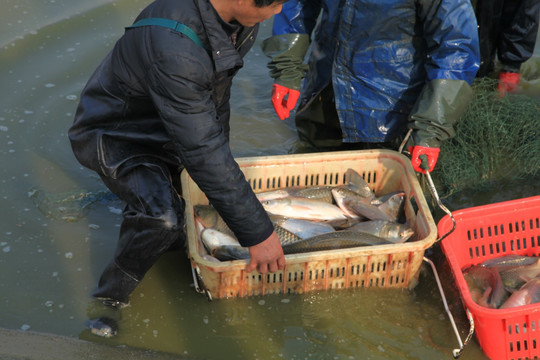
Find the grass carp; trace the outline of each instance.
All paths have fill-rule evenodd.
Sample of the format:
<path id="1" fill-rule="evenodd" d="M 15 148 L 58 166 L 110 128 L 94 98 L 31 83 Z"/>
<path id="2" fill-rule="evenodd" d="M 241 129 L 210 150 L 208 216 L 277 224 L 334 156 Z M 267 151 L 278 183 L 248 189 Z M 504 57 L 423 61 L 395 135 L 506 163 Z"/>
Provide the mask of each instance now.
<path id="1" fill-rule="evenodd" d="M 298 188 L 282 189 L 274 190 L 258 193 L 256 195 L 260 202 L 264 202 L 264 201 L 280 199 L 288 197 L 300 197 L 304 198 L 317 200 L 322 201 L 328 203 L 333 203 L 333 197 L 331 191 L 333 187 L 329 186 L 311 186 L 313 187 Z"/>
<path id="2" fill-rule="evenodd" d="M 343 230 L 322 234 L 301 240 L 293 244 L 283 246 L 283 250 L 285 254 L 303 253 L 307 252 L 348 248 L 374 245 L 393 244 L 389 241 L 371 234 L 361 232 L 344 230 Z"/>
<path id="3" fill-rule="evenodd" d="M 227 261 L 243 259 L 250 259 L 249 249 L 246 247 L 241 247 L 228 245 L 224 245 L 213 249 L 210 253 L 210 255 L 217 259 L 221 261 Z"/>
<path id="4" fill-rule="evenodd" d="M 502 256 L 498 257 L 484 261 L 481 265 L 487 267 L 494 267 L 500 271 L 503 270 L 512 268 L 520 266 L 530 265 L 534 263 L 539 259 L 537 257 L 517 255 L 518 254 L 509 254 Z"/>
<path id="5" fill-rule="evenodd" d="M 512 267 L 500 271 L 500 275 L 503 283 L 506 288 L 511 289 L 517 289 L 521 287 L 527 280 L 535 278 L 540 276 L 540 258 L 535 258 L 535 260 L 533 263 L 525 265 Z"/>
<path id="6" fill-rule="evenodd" d="M 301 238 L 306 238 L 325 233 L 336 231 L 334 227 L 325 222 L 304 220 L 300 219 L 295 219 L 281 218 L 279 219 L 273 219 L 274 223 L 296 235 Z"/>
<path id="7" fill-rule="evenodd" d="M 405 242 L 414 234 L 414 230 L 407 224 L 403 224 L 391 221 L 377 220 L 372 220 L 370 221 L 364 221 L 350 227 L 348 230 L 365 232 L 388 240 L 393 243 L 401 243 Z"/>

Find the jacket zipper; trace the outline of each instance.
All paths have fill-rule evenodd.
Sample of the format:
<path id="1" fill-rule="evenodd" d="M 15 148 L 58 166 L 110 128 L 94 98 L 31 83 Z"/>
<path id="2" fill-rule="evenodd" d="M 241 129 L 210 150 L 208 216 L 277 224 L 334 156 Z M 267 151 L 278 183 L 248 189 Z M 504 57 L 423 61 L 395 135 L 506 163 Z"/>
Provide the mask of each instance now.
<path id="1" fill-rule="evenodd" d="M 254 29 L 252 28 L 245 38 L 242 41 L 236 48 L 238 50 L 243 46 L 252 35 L 254 31 Z"/>

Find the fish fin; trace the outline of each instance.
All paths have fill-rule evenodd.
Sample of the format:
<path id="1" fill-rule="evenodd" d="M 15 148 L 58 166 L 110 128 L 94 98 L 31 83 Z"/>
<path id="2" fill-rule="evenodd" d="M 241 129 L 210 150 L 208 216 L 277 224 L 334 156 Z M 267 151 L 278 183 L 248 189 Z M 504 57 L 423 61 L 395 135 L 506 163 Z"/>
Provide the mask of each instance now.
<path id="1" fill-rule="evenodd" d="M 492 292 L 492 287 L 488 285 L 482 294 L 479 300 L 479 304 L 486 307 L 490 307 L 491 309 L 492 305 L 490 303 L 489 299 Z"/>

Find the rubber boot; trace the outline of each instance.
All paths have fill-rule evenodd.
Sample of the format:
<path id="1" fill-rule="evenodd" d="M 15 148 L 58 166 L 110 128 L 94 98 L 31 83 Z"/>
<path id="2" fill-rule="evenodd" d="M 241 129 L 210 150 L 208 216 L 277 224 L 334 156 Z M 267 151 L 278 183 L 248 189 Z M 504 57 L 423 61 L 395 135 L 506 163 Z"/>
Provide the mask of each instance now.
<path id="1" fill-rule="evenodd" d="M 117 335 L 119 327 L 118 323 L 121 317 L 120 307 L 100 300 L 93 300 L 89 305 L 87 312 L 88 314 L 88 319 L 86 323 L 86 326 L 92 334 L 102 337 L 109 338 Z"/>

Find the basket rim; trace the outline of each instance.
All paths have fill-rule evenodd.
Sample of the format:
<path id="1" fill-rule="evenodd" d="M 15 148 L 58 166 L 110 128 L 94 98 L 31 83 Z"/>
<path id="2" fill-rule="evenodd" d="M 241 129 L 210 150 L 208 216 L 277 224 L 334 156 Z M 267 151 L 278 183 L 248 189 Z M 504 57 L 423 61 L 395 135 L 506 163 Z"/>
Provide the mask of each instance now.
<path id="1" fill-rule="evenodd" d="M 413 188 L 418 187 L 416 197 L 420 212 L 424 215 L 429 228 L 427 237 L 415 241 L 398 244 L 377 245 L 366 247 L 362 247 L 317 251 L 307 253 L 291 254 L 285 255 L 285 259 L 289 264 L 304 263 L 308 261 L 315 261 L 332 260 L 343 258 L 342 254 L 354 251 L 354 255 L 348 257 L 359 257 L 372 255 L 376 256 L 408 252 L 424 251 L 437 241 L 437 229 L 431 211 L 422 211 L 429 209 L 423 193 L 419 187 L 418 179 L 409 159 L 404 155 L 396 151 L 383 149 L 372 149 L 368 150 L 354 150 L 298 154 L 239 157 L 235 159 L 241 168 L 263 166 L 267 165 L 276 166 L 281 166 L 285 164 L 296 164 L 309 163 L 315 159 L 323 161 L 335 162 L 341 160 L 370 160 L 384 158 L 395 162 L 403 168 L 403 172 L 410 182 Z M 249 260 L 235 260 L 219 262 L 205 259 L 197 251 L 192 250 L 188 243 L 188 255 L 193 265 L 198 264 L 217 272 L 245 270 Z M 192 181 L 187 171 L 183 170 L 181 174 L 182 184 Z M 186 216 L 193 216 L 193 210 L 186 205 Z M 188 242 L 193 241 L 192 237 L 188 237 Z M 188 220 L 188 229 L 191 224 Z M 286 269 L 275 272 L 280 273 Z"/>
<path id="2" fill-rule="evenodd" d="M 504 309 L 493 309 L 482 306 L 478 304 L 473 300 L 463 274 L 463 269 L 457 258 L 457 250 L 454 245 L 453 242 L 457 234 L 451 234 L 441 241 L 441 248 L 446 258 L 452 272 L 464 306 L 470 310 L 475 315 L 481 314 L 496 319 L 504 319 L 513 316 L 518 316 L 540 312 L 540 303 L 536 303 Z M 460 223 L 466 220 L 471 221 L 483 215 L 487 211 L 514 209 L 518 206 L 522 208 L 528 205 L 536 205 L 540 206 L 540 195 L 504 201 L 461 209 L 452 213 L 456 222 L 456 228 Z M 439 222 L 437 226 L 439 232 L 445 232 L 453 225 L 449 215 L 445 215 Z M 516 251 L 509 251 L 497 255 L 502 256 L 510 254 L 521 254 L 531 250 L 527 248 Z"/>

